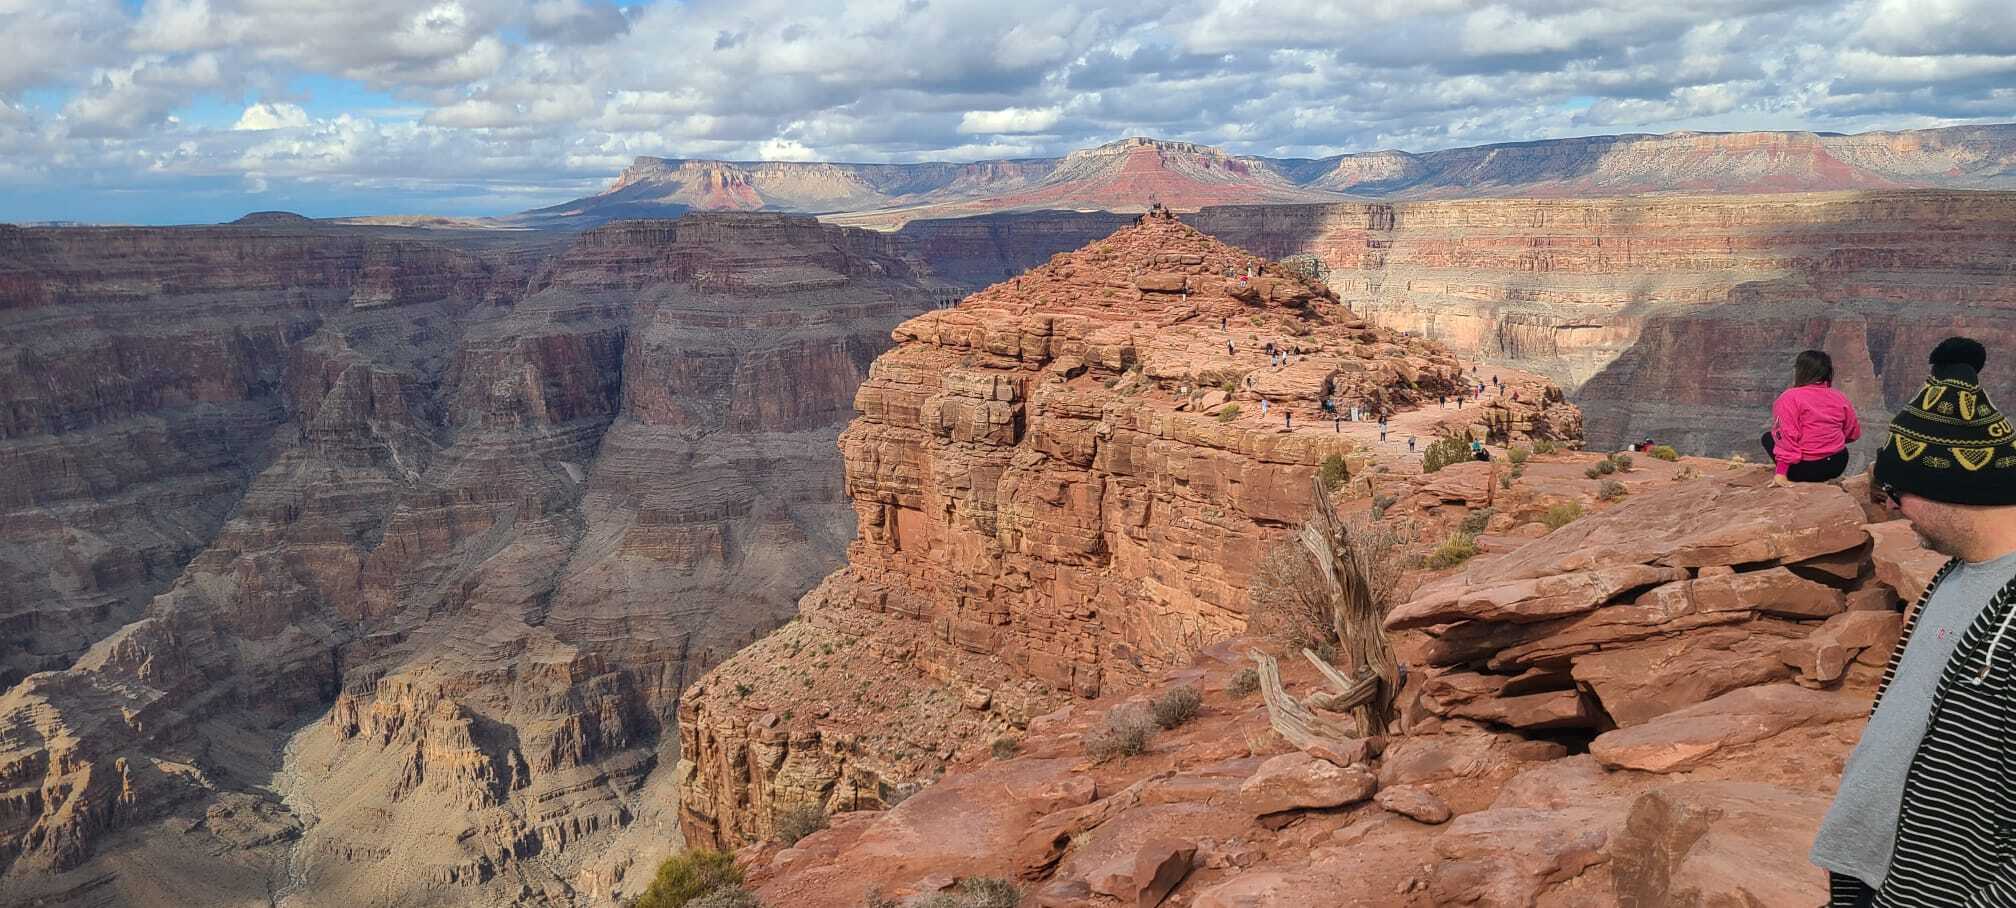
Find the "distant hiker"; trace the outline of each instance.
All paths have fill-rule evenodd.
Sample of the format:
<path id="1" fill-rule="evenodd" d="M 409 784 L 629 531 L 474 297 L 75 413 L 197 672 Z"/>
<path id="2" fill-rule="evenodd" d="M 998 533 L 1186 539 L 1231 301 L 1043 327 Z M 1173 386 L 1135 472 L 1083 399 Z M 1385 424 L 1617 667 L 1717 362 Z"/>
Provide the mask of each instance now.
<path id="1" fill-rule="evenodd" d="M 1410 435 L 1408 439 L 1408 450 L 1410 454 L 1414 452 L 1416 448 L 1416 442 L 1417 440 L 1415 436 Z"/>
<path id="2" fill-rule="evenodd" d="M 1229 337 L 1226 343 L 1228 355 L 1234 354 L 1234 343 Z"/>
<path id="3" fill-rule="evenodd" d="M 1229 331 L 1229 318 L 1225 316 L 1221 316 L 1221 330 Z"/>
<path id="4" fill-rule="evenodd" d="M 1265 398 L 1261 398 L 1261 415 L 1265 416 L 1267 414 L 1269 406 L 1269 401 Z"/>
<path id="5" fill-rule="evenodd" d="M 1994 407 L 1978 379 L 1987 354 L 1978 342 L 1954 337 L 1934 348 L 1931 378 L 1895 417 L 1870 474 L 1871 500 L 1900 514 L 1932 548 L 1952 558 L 1933 577 L 1904 623 L 1859 742 L 1846 763 L 1835 799 L 1820 825 L 1809 858 L 1829 872 L 1830 906 L 2008 906 L 2016 903 L 2016 872 L 2007 837 L 2016 824 L 2016 789 L 2008 778 L 2016 750 L 2016 633 L 2016 465 L 2016 427 Z"/>
<path id="6" fill-rule="evenodd" d="M 1443 394 L 1438 397 L 1438 406 L 1442 409 L 1447 409 L 1447 395 Z"/>
<path id="7" fill-rule="evenodd" d="M 1342 418 L 1333 414 L 1333 432 L 1341 434 L 1341 428 Z"/>
<path id="8" fill-rule="evenodd" d="M 1470 443 L 1471 453 L 1474 461 L 1487 462 L 1491 459 L 1490 453 L 1481 442 L 1473 439 Z"/>
<path id="9" fill-rule="evenodd" d="M 1387 441 L 1388 431 L 1386 423 L 1381 419 L 1379 426 L 1379 440 L 1383 443 Z"/>
<path id="10" fill-rule="evenodd" d="M 1780 394 L 1773 406 L 1773 429 L 1762 436 L 1761 443 L 1775 463 L 1774 484 L 1787 485 L 1796 482 L 1822 482 L 1842 476 L 1848 461 L 1847 445 L 1861 436 L 1858 416 L 1851 402 L 1831 385 L 1833 373 L 1830 355 L 1820 350 L 1806 350 L 1795 357 L 1793 386 Z"/>
<path id="11" fill-rule="evenodd" d="M 1284 410 L 1284 429 L 1292 431 L 1292 410 Z"/>
<path id="12" fill-rule="evenodd" d="M 1493 375 L 1491 379 L 1491 383 L 1494 388 L 1500 386 L 1499 376 Z"/>

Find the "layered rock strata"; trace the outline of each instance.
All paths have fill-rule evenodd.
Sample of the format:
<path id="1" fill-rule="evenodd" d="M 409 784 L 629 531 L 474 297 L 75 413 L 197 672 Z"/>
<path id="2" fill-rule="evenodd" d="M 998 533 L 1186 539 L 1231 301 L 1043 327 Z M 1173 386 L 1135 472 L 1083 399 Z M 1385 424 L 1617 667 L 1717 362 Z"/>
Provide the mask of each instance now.
<path id="1" fill-rule="evenodd" d="M 852 532 L 832 449 L 857 385 L 899 321 L 927 308 L 933 293 L 894 240 L 773 214 L 615 224 L 549 248 L 521 239 L 310 227 L 9 234 L 4 457 L 26 481 L 7 504 L 8 620 L 38 628 L 100 614 L 110 633 L 32 634 L 0 706 L 0 890 L 53 904 L 215 904 L 254 895 L 289 905 L 602 904 L 638 885 L 626 872 L 677 845 L 666 816 L 676 697 L 692 677 L 774 625 L 839 558 Z"/>
<path id="2" fill-rule="evenodd" d="M 1486 200 L 1206 209 L 1193 219 L 1201 229 L 1266 255 L 1315 254 L 1342 300 L 1381 326 L 1418 331 L 1464 354 L 1547 373 L 1588 413 L 1590 442 L 1611 448 L 1649 436 L 1693 452 L 1718 455 L 1755 449 L 1774 395 L 1788 382 L 1791 355 L 1812 346 L 1832 352 L 1839 386 L 1854 400 L 1873 430 L 1922 382 L 1929 348 L 1951 333 L 1970 333 L 1997 349 L 2016 344 L 2016 293 L 2007 277 L 2016 267 L 2016 195 L 1999 192 L 1882 192 L 1782 195 Z M 1990 384 L 2009 394 L 2016 385 L 1991 369 Z"/>
<path id="3" fill-rule="evenodd" d="M 681 823 L 694 841 L 743 842 L 769 833 L 775 816 L 802 801 L 837 809 L 917 779 L 1063 698 L 1129 690 L 1208 645 L 1245 631 L 1256 567 L 1310 508 L 1309 475 L 1331 456 L 1358 474 L 1378 436 L 1372 423 L 1343 424 L 1341 410 L 1382 407 L 1429 430 L 1442 398 L 1460 395 L 1470 378 L 1443 347 L 1364 323 L 1326 288 L 1164 216 L 1152 216 L 1101 241 L 903 325 L 855 397 L 859 416 L 841 436 L 846 488 L 860 525 L 847 568 L 801 602 L 801 621 L 787 660 L 770 640 L 742 653 L 693 688 L 682 709 Z M 1574 409 L 1542 386 L 1464 412 L 1502 425 L 1512 438 L 1580 431 Z M 866 696 L 888 701 L 888 691 L 948 690 L 978 714 L 954 727 L 923 703 L 894 717 L 855 707 Z"/>

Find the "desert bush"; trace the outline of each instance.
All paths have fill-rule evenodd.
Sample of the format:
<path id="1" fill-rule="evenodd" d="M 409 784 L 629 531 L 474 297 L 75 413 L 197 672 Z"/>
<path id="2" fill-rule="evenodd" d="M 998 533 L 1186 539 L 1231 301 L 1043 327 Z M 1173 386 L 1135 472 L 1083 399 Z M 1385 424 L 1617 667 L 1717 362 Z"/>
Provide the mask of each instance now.
<path id="1" fill-rule="evenodd" d="M 805 836 L 827 828 L 828 820 L 824 809 L 816 803 L 801 803 L 783 809 L 776 818 L 777 836 L 787 845 L 794 845 Z"/>
<path id="2" fill-rule="evenodd" d="M 1647 453 L 1652 457 L 1669 462 L 1675 462 L 1680 458 L 1676 449 L 1669 445 L 1654 445 Z"/>
<path id="3" fill-rule="evenodd" d="M 1112 710 L 1107 714 L 1105 727 L 1091 734 L 1085 741 L 1086 751 L 1094 760 L 1101 763 L 1142 753 L 1155 728 L 1155 720 L 1142 709 L 1122 707 Z"/>
<path id="4" fill-rule="evenodd" d="M 1610 475 L 1618 471 L 1618 466 L 1613 460 L 1605 459 L 1595 464 L 1595 468 L 1600 475 Z"/>
<path id="5" fill-rule="evenodd" d="M 1501 477 L 1499 481 L 1499 486 L 1501 490 L 1510 490 L 1513 486 L 1514 477 L 1511 473 Z"/>
<path id="6" fill-rule="evenodd" d="M 995 739 L 990 746 L 990 751 L 993 758 L 999 760 L 1004 760 L 1014 757 L 1020 750 L 1020 740 L 1010 736 L 1003 736 Z"/>
<path id="7" fill-rule="evenodd" d="M 1474 535 L 1484 532 L 1495 513 L 1495 509 L 1487 507 L 1469 512 L 1465 517 L 1461 525 L 1461 532 L 1467 534 Z"/>
<path id="8" fill-rule="evenodd" d="M 739 888 L 744 875 L 729 853 L 708 849 L 689 849 L 671 857 L 661 864 L 649 888 L 632 904 L 630 908 L 685 908 L 697 899 L 716 890 Z"/>
<path id="9" fill-rule="evenodd" d="M 1533 452 L 1532 450 L 1524 446 L 1517 446 L 1510 449 L 1508 453 L 1508 458 L 1513 465 L 1522 465 L 1529 460 Z"/>
<path id="10" fill-rule="evenodd" d="M 1621 472 L 1630 472 L 1633 466 L 1634 461 L 1630 454 L 1621 452 L 1611 455 L 1610 461 L 1615 464 L 1617 470 Z"/>
<path id="11" fill-rule="evenodd" d="M 1446 436 L 1431 443 L 1423 453 L 1422 468 L 1424 473 L 1434 473 L 1448 465 L 1466 461 L 1472 458 L 1467 440 L 1454 436 Z"/>
<path id="12" fill-rule="evenodd" d="M 1311 646 L 1333 634 L 1326 587 L 1307 553 L 1295 542 L 1287 541 L 1269 548 L 1258 566 L 1251 589 L 1252 623 L 1256 631 L 1294 648 Z"/>
<path id="13" fill-rule="evenodd" d="M 1256 669 L 1248 667 L 1238 672 L 1228 683 L 1226 689 L 1227 693 L 1236 698 L 1242 698 L 1256 692 L 1259 686 L 1259 677 Z"/>
<path id="14" fill-rule="evenodd" d="M 1593 480 L 1601 477 L 1604 473 L 1594 465 L 1584 470 L 1585 477 Z"/>
<path id="15" fill-rule="evenodd" d="M 1197 715 L 1201 708 L 1202 698 L 1198 690 L 1190 685 L 1179 685 L 1151 701 L 1150 710 L 1156 725 L 1165 730 L 1172 730 L 1181 726 Z"/>
<path id="16" fill-rule="evenodd" d="M 1621 482 L 1614 480 L 1605 480 L 1598 487 L 1597 496 L 1600 500 L 1611 501 L 1624 497 L 1628 492 L 1626 488 Z"/>
<path id="17" fill-rule="evenodd" d="M 1559 449 L 1559 445 L 1554 441 L 1550 439 L 1536 439 L 1533 445 L 1533 453 L 1543 455 L 1555 454 Z"/>
<path id="18" fill-rule="evenodd" d="M 905 908 L 1016 908 L 1022 897 L 1020 889 L 1007 880 L 995 878 L 966 878 L 955 893 L 940 893 L 921 899 L 912 899 Z M 898 904 L 887 900 L 874 901 L 878 896 L 872 896 L 868 908 L 893 908 Z"/>
<path id="19" fill-rule="evenodd" d="M 1683 481 L 1697 478 L 1699 474 L 1692 465 L 1686 465 L 1673 477 L 1675 481 Z"/>
<path id="20" fill-rule="evenodd" d="M 1423 563 L 1428 569 L 1437 570 L 1459 565 L 1478 554 L 1474 535 L 1459 532 L 1446 540 L 1431 553 L 1425 557 Z"/>
<path id="21" fill-rule="evenodd" d="M 1319 474 L 1327 489 L 1334 491 L 1343 485 L 1349 478 L 1348 466 L 1343 456 L 1339 454 L 1331 454 L 1324 459 L 1320 467 Z"/>
<path id="22" fill-rule="evenodd" d="M 1220 422 L 1230 422 L 1238 418 L 1241 413 L 1241 406 L 1235 403 L 1224 405 L 1216 417 Z"/>
<path id="23" fill-rule="evenodd" d="M 1730 454 L 1729 460 L 1732 466 L 1743 465 L 1748 463 L 1748 457 L 1744 454 L 1739 452 Z"/>
<path id="24" fill-rule="evenodd" d="M 1574 501 L 1549 507 L 1541 516 L 1541 521 L 1551 529 L 1558 529 L 1580 518 L 1583 512 L 1579 504 Z"/>

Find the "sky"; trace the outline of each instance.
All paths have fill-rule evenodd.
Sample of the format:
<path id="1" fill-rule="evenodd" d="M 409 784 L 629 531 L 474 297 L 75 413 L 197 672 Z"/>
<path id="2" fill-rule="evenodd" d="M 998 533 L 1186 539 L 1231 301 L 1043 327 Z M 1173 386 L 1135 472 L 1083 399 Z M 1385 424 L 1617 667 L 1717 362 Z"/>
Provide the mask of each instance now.
<path id="1" fill-rule="evenodd" d="M 2016 120 L 2016 2 L 2006 0 L 1124 0 L 1066 3 L 990 0 L 662 0 L 631 4 L 583 0 L 0 0 L 0 222 L 208 223 L 275 208 L 319 217 L 370 214 L 496 215 L 598 192 L 637 155 L 772 160 L 917 161 L 1049 156 L 1132 135 L 1201 142 L 1239 153 L 1301 158 L 1391 148 L 1413 151 L 1564 136 L 1687 130 L 1805 129 L 1850 132 Z"/>

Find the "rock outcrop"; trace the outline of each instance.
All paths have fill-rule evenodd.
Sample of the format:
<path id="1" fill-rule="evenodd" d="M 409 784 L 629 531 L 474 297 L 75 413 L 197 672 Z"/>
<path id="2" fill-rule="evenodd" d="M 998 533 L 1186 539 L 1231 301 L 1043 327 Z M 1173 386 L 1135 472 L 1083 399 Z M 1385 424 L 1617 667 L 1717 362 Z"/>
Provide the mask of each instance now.
<path id="1" fill-rule="evenodd" d="M 876 802 L 1071 698 L 1129 692 L 1212 643 L 1246 631 L 1254 574 L 1271 546 L 1285 538 L 1311 505 L 1309 476 L 1329 457 L 1357 476 L 1381 444 L 1372 422 L 1344 423 L 1342 409 L 1380 407 L 1427 439 L 1436 420 L 1499 424 L 1511 439 L 1580 428 L 1574 409 L 1539 384 L 1522 394 L 1444 411 L 1439 399 L 1461 395 L 1470 378 L 1443 348 L 1362 322 L 1325 287 L 1157 214 L 1096 243 L 901 326 L 855 398 L 860 417 L 841 435 L 846 488 L 860 524 L 847 567 L 802 601 L 799 627 L 739 654 L 689 691 L 682 711 L 681 820 L 690 841 L 742 843 L 768 834 L 779 811 L 806 802 L 834 809 Z"/>
<path id="2" fill-rule="evenodd" d="M 1755 453 L 1773 398 L 1788 383 L 1791 355 L 1812 346 L 1832 352 L 1838 386 L 1858 404 L 1872 446 L 1884 436 L 1877 429 L 1922 382 L 1930 347 L 1953 333 L 1970 333 L 1998 349 L 2016 343 L 2016 291 L 2005 277 L 2016 265 L 2016 196 L 2005 192 L 1879 191 L 1855 193 L 1547 199 L 1486 199 L 1205 209 L 1192 219 L 1203 230 L 1266 255 L 1314 254 L 1343 303 L 1382 326 L 1418 331 L 1466 356 L 1546 373 L 1587 413 L 1590 443 L 1610 450 L 1649 436 L 1695 454 Z M 1990 372 L 1990 384 L 2016 394 L 2007 374 Z"/>
<path id="3" fill-rule="evenodd" d="M 1831 485 L 1775 489 L 1765 469 L 1697 459 L 1633 468 L 1621 500 L 1580 492 L 1592 454 L 1533 454 L 1490 513 L 1439 498 L 1432 474 L 1391 483 L 1385 521 L 1413 521 L 1425 539 L 1468 516 L 1520 525 L 1537 502 L 1578 500 L 1593 513 L 1518 545 L 1477 555 L 1459 568 L 1414 573 L 1407 601 L 1392 613 L 1402 660 L 1410 669 L 1398 726 L 1346 754 L 1295 750 L 1270 728 L 1267 709 L 1240 676 L 1265 640 L 1222 641 L 1119 698 L 1077 703 L 1031 722 L 1009 751 L 958 756 L 942 778 L 892 808 L 837 813 L 831 827 L 781 851 L 770 843 L 741 850 L 758 895 L 769 903 L 820 908 L 858 905 L 871 889 L 894 896 L 931 892 L 938 881 L 983 877 L 1012 879 L 1038 905 L 1131 905 L 1148 872 L 1140 857 L 1194 847 L 1190 868 L 1159 900 L 1222 908 L 1300 908 L 1317 892 L 1326 906 L 1806 905 L 1825 899 L 1825 876 L 1804 859 L 1896 633 L 1896 592 L 1876 570 L 1874 533 L 1854 493 Z M 1153 733 L 1138 754 L 1092 760 L 1088 745 L 1120 716 L 1181 686 L 1202 693 L 1197 718 Z M 1822 678 L 1781 659 L 1781 649 L 1820 636 L 1850 651 L 1850 670 Z M 1328 687 L 1300 658 L 1281 662 L 1287 693 L 1301 701 Z M 1628 569 L 1646 572 L 1627 589 L 1589 576 Z M 1338 507 L 1359 514 L 1371 503 L 1343 494 Z M 1594 591 L 1564 610 L 1562 588 Z"/>
<path id="4" fill-rule="evenodd" d="M 669 816 L 675 699 L 693 677 L 783 619 L 798 596 L 838 563 L 852 531 L 833 446 L 858 384 L 900 320 L 927 308 L 936 293 L 895 239 L 762 213 L 618 224 L 575 237 L 269 224 L 207 229 L 10 231 L 1 236 L 0 461 L 17 477 L 0 503 L 0 667 L 0 891 L 53 904 L 208 904 L 270 894 L 287 904 L 602 904 L 637 885 L 627 872 L 677 844 Z"/>

